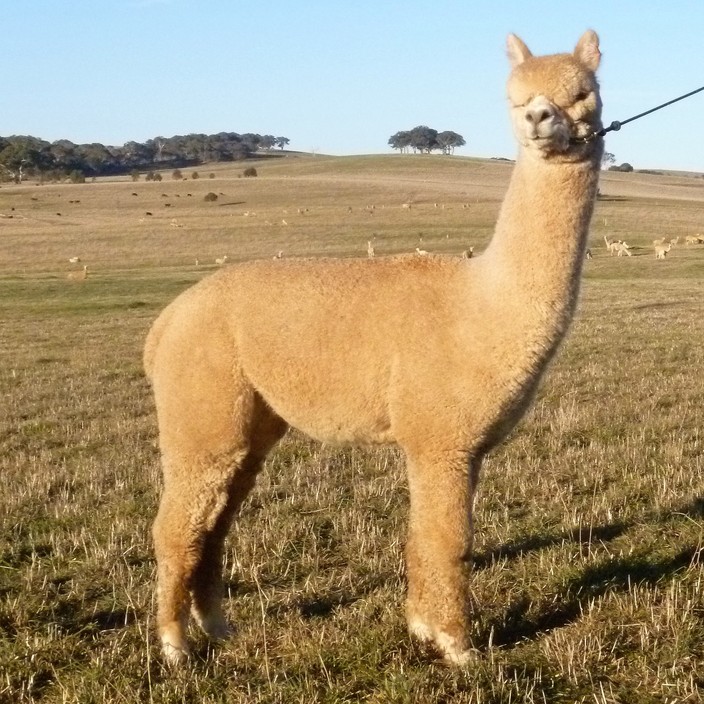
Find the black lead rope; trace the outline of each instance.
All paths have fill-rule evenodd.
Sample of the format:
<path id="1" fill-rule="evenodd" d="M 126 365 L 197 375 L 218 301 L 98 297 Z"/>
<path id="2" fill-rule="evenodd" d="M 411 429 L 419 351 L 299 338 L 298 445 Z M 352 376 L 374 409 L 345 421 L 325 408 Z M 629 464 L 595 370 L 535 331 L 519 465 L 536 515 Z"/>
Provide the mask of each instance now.
<path id="1" fill-rule="evenodd" d="M 623 121 L 613 121 L 610 126 L 594 132 L 586 137 L 574 140 L 578 142 L 588 143 L 597 137 L 602 137 L 607 133 L 611 131 L 619 131 L 623 125 L 645 116 L 670 105 L 691 96 L 704 90 L 704 86 L 671 100 L 651 109 L 641 113 Z"/>

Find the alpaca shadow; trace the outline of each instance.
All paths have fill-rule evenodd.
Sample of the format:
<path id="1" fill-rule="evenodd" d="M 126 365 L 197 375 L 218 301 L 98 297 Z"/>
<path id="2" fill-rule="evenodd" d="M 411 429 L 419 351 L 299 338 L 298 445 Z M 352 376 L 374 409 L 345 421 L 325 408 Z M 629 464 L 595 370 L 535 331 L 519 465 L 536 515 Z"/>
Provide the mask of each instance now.
<path id="1" fill-rule="evenodd" d="M 473 569 L 477 571 L 489 568 L 498 562 L 512 560 L 520 558 L 527 554 L 565 543 L 576 543 L 587 545 L 597 542 L 605 543 L 614 540 L 628 531 L 635 523 L 631 522 L 615 522 L 601 526 L 581 527 L 551 535 L 529 535 L 518 540 L 509 542 L 482 552 L 478 550 L 473 556 Z M 656 514 L 652 520 L 659 523 L 665 522 L 677 516 L 684 516 L 696 519 L 704 517 L 704 497 L 695 497 L 692 501 L 678 508 L 666 509 Z"/>
<path id="2" fill-rule="evenodd" d="M 389 580 L 381 575 L 371 575 L 356 584 L 354 588 L 346 592 L 338 590 L 331 590 L 327 593 L 311 594 L 283 603 L 270 603 L 266 608 L 266 613 L 268 617 L 279 618 L 292 611 L 298 612 L 304 620 L 328 618 L 339 610 L 366 598 L 378 590 L 387 586 Z M 233 581 L 226 584 L 226 599 L 234 599 L 245 594 L 254 594 L 259 591 L 255 584 L 238 583 Z M 295 589 L 295 585 L 276 579 L 272 579 L 261 585 L 266 589 L 274 585 Z M 306 579 L 301 577 L 301 583 Z"/>
<path id="3" fill-rule="evenodd" d="M 340 595 L 315 597 L 308 599 L 299 600 L 295 607 L 299 610 L 302 617 L 307 620 L 318 618 L 325 618 L 330 616 L 341 607 L 349 606 L 365 596 L 366 595 L 357 593 L 353 595 Z"/>
<path id="4" fill-rule="evenodd" d="M 499 546 L 483 552 L 477 552 L 473 557 L 473 566 L 475 571 L 486 569 L 498 562 L 517 559 L 529 553 L 536 552 L 557 545 L 567 543 L 578 543 L 584 545 L 588 545 L 595 542 L 609 542 L 619 537 L 632 527 L 633 523 L 617 522 L 602 526 L 582 527 L 552 535 L 532 535 Z"/>
<path id="5" fill-rule="evenodd" d="M 498 646 L 511 647 L 577 621 L 593 600 L 610 592 L 626 592 L 634 585 L 651 586 L 670 580 L 680 571 L 695 564 L 700 564 L 704 558 L 704 552 L 699 544 L 692 544 L 672 556 L 656 559 L 651 555 L 632 555 L 609 559 L 601 563 L 585 567 L 578 576 L 565 583 L 558 594 L 548 595 L 536 610 L 534 602 L 527 596 L 520 597 L 511 604 L 502 616 L 489 622 L 476 638 L 476 646 L 484 650 L 491 644 Z M 585 543 L 613 540 L 623 534 L 634 524 L 625 522 L 611 524 L 591 529 L 579 529 L 548 537 L 535 536 L 497 548 L 479 557 L 480 567 L 487 567 L 498 560 L 510 559 L 566 541 Z M 680 508 L 663 511 L 656 515 L 653 522 L 662 523 L 681 517 L 700 519 L 704 517 L 704 497 L 697 497 Z"/>
<path id="6" fill-rule="evenodd" d="M 681 570 L 701 561 L 702 557 L 700 545 L 691 545 L 671 557 L 655 560 L 647 556 L 628 556 L 609 560 L 605 563 L 586 567 L 579 576 L 566 583 L 559 594 L 549 596 L 539 608 L 535 609 L 533 601 L 525 595 L 512 603 L 501 618 L 489 623 L 476 639 L 476 646 L 484 650 L 491 644 L 501 647 L 512 647 L 525 640 L 530 640 L 577 621 L 589 608 L 590 603 L 609 592 L 627 592 L 633 585 L 654 586 L 672 578 Z"/>

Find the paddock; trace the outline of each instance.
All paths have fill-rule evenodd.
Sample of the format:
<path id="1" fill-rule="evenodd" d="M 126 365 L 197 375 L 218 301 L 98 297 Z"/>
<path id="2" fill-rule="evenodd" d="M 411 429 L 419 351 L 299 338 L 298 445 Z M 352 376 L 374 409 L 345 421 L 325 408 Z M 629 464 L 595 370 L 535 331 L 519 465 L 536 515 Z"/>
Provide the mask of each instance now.
<path id="1" fill-rule="evenodd" d="M 603 173 L 588 244 L 594 256 L 585 263 L 582 296 L 573 328 L 545 380 L 536 404 L 505 445 L 487 458 L 477 504 L 473 594 L 479 605 L 474 631 L 479 656 L 470 669 L 451 674 L 436 662 L 436 653 L 404 637 L 402 552 L 407 514 L 407 491 L 401 457 L 393 450 L 334 449 L 290 432 L 270 459 L 226 549 L 227 615 L 236 627 L 232 641 L 212 650 L 196 639 L 190 676 L 176 680 L 161 666 L 151 618 L 154 563 L 149 529 L 158 501 L 159 470 L 153 405 L 140 363 L 145 332 L 164 303 L 211 271 L 225 252 L 230 261 L 328 255 L 367 258 L 367 242 L 374 238 L 375 258 L 422 249 L 459 258 L 471 246 L 479 257 L 489 239 L 511 168 L 505 162 L 440 156 L 317 157 L 255 162 L 259 177 L 237 180 L 238 169 L 215 165 L 216 182 L 159 184 L 106 179 L 80 185 L 1 185 L 0 196 L 1 381 L 5 412 L 1 420 L 0 567 L 0 692 L 19 701 L 118 698 L 128 701 L 227 698 L 253 701 L 345 699 L 427 700 L 477 701 L 479 697 L 530 701 L 539 691 L 578 701 L 602 685 L 614 698 L 641 690 L 657 698 L 697 698 L 702 685 L 701 559 L 704 485 L 701 407 L 704 399 L 702 295 L 704 291 L 704 244 L 684 245 L 686 236 L 701 233 L 704 192 L 700 175 Z M 603 236 L 629 242 L 632 257 L 609 257 Z M 79 286 L 66 280 L 75 255 L 90 274 Z M 655 260 L 652 241 L 679 237 L 664 261 Z M 201 197 L 214 188 L 225 195 L 212 204 Z M 173 207 L 160 204 L 166 187 Z"/>

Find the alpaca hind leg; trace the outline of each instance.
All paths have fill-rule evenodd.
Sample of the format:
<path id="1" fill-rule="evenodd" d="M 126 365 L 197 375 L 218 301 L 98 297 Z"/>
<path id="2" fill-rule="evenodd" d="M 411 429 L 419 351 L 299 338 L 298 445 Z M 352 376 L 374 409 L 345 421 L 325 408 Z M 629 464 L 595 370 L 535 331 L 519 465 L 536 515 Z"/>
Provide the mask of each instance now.
<path id="1" fill-rule="evenodd" d="M 418 638 L 434 643 L 450 663 L 464 664 L 471 659 L 472 653 L 470 638 L 470 562 L 472 543 L 472 504 L 480 463 L 477 459 L 469 463 L 464 453 L 434 453 L 408 456 L 408 469 L 411 505 L 406 553 L 408 582 L 407 615 L 409 631 Z"/>
<path id="2" fill-rule="evenodd" d="M 221 517 L 228 509 L 229 486 L 228 475 L 232 464 L 239 465 L 243 460 L 245 452 L 238 457 L 221 458 L 203 457 L 199 459 L 191 457 L 188 463 L 176 463 L 165 459 L 165 488 L 153 529 L 154 544 L 157 561 L 157 625 L 166 659 L 174 664 L 184 660 L 188 654 L 186 630 L 191 602 L 192 583 L 210 532 L 216 529 Z M 176 480 L 188 476 L 188 484 Z"/>
<path id="3" fill-rule="evenodd" d="M 256 478 L 269 451 L 284 434 L 288 426 L 284 421 L 262 409 L 255 431 L 252 435 L 251 448 L 239 467 L 233 473 L 229 487 L 228 500 L 213 527 L 206 535 L 201 554 L 191 582 L 192 614 L 205 633 L 211 638 L 220 639 L 227 637 L 231 632 L 222 610 L 222 599 L 224 591 L 222 580 L 222 556 L 225 539 L 234 516 L 240 506 L 254 486 Z"/>

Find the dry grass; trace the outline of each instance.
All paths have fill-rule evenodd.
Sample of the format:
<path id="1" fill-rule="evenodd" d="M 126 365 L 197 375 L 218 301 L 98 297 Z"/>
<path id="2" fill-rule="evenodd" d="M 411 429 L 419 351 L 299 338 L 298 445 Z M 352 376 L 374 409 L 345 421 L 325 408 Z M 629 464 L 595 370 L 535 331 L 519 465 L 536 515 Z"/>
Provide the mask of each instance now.
<path id="1" fill-rule="evenodd" d="M 704 182 L 689 177 L 605 174 L 593 229 L 580 315 L 531 412 L 507 444 L 488 458 L 480 491 L 474 585 L 476 662 L 464 671 L 448 669 L 404 633 L 402 561 L 407 495 L 401 458 L 395 450 L 341 450 L 316 444 L 293 432 L 281 443 L 235 526 L 226 556 L 228 612 L 238 631 L 230 643 L 212 649 L 201 639 L 191 668 L 175 676 L 162 667 L 151 623 L 154 565 L 148 530 L 158 502 L 159 474 L 153 404 L 139 364 L 143 337 L 159 309 L 227 253 L 231 261 L 275 254 L 366 256 L 366 243 L 376 232 L 377 254 L 413 250 L 422 236 L 424 249 L 454 253 L 486 246 L 511 166 L 502 163 L 435 157 L 313 158 L 261 162 L 257 179 L 239 179 L 233 168 L 215 166 L 216 179 L 155 184 L 108 181 L 91 184 L 0 188 L 0 222 L 0 390 L 4 412 L 0 418 L 0 702 L 638 702 L 698 702 L 704 687 L 703 481 L 704 323 L 704 246 L 674 247 L 666 261 L 655 261 L 651 239 L 700 232 Z M 607 257 L 603 234 L 634 245 L 632 258 Z M 66 282 L 66 272 L 85 263 L 91 272 L 86 282 Z M 214 204 L 202 200 L 207 191 L 223 193 Z"/>

